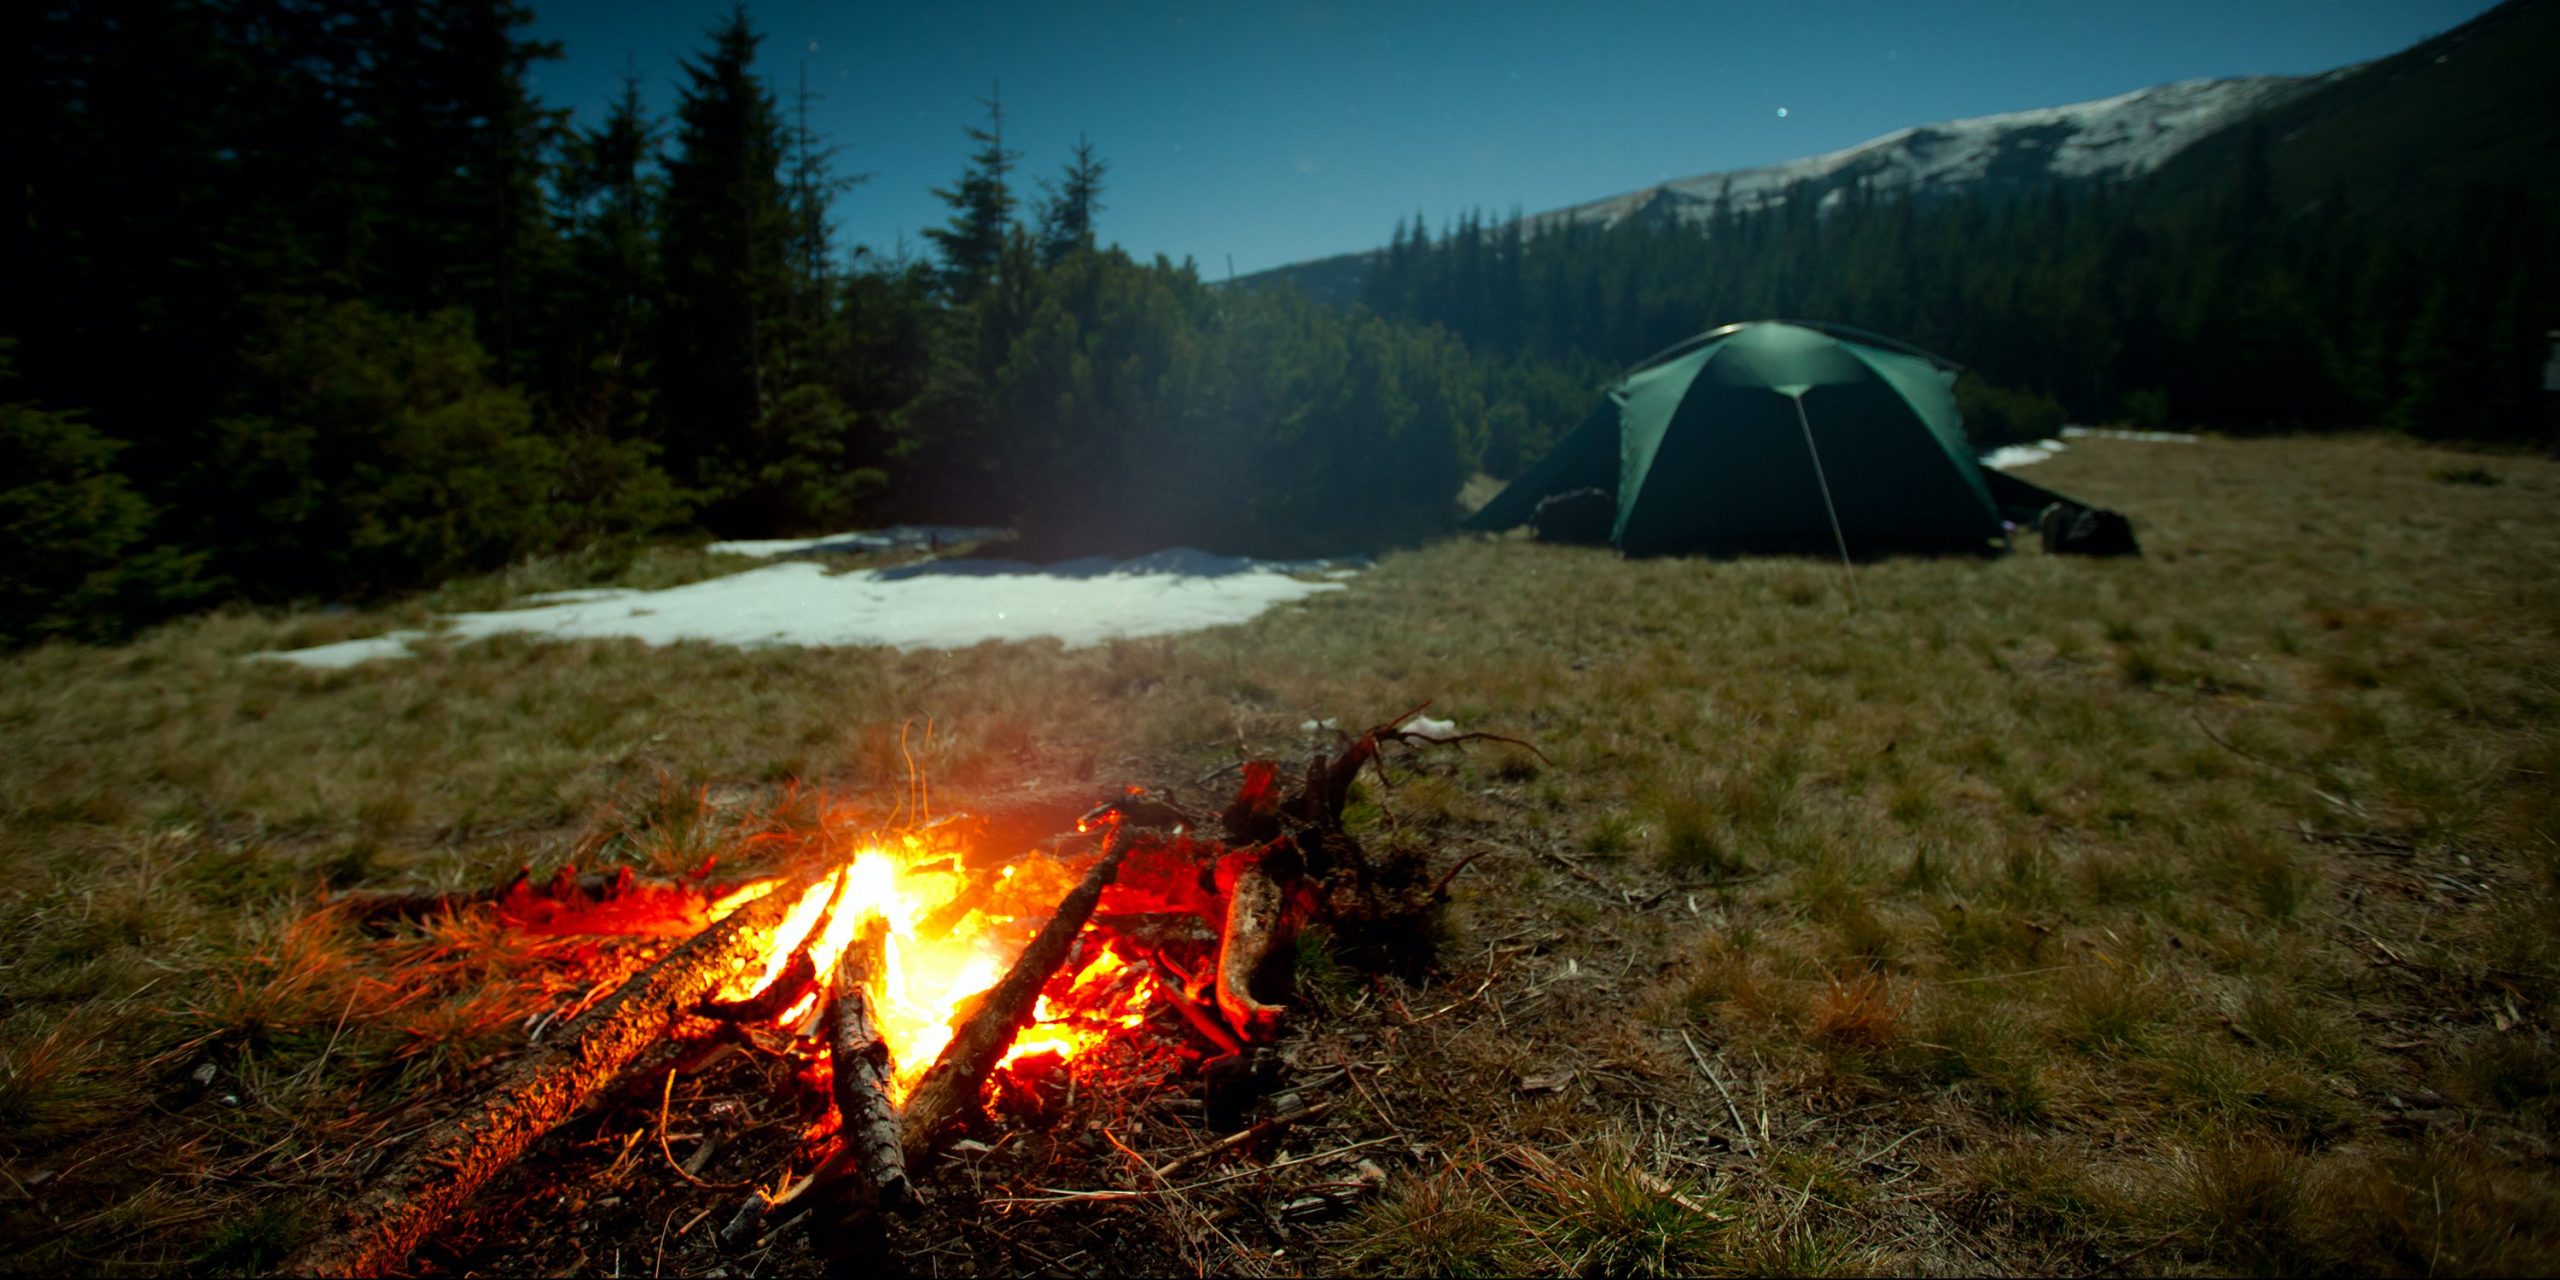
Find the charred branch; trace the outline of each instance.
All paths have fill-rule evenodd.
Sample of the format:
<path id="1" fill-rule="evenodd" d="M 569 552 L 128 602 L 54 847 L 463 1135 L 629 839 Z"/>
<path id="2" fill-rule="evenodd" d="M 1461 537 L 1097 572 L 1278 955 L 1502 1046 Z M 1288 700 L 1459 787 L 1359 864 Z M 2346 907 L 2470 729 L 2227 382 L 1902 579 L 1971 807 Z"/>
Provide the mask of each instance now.
<path id="1" fill-rule="evenodd" d="M 1255 990 L 1276 953 L 1282 952 L 1294 936 L 1286 891 L 1259 859 L 1246 859 L 1239 868 L 1229 900 L 1216 978 L 1215 999 L 1222 1013 L 1248 1041 L 1268 1042 L 1275 1039 L 1285 1018 L 1286 1008 L 1260 999 Z"/>
<path id="2" fill-rule="evenodd" d="M 281 1269 L 290 1275 L 371 1276 L 397 1266 L 421 1241 L 502 1169 L 604 1088 L 643 1052 L 664 1044 L 673 1025 L 734 975 L 757 962 L 773 930 L 807 882 L 746 905 L 678 946 L 568 1025 L 560 1036 L 508 1066 L 479 1101 L 421 1135 L 353 1202 L 336 1215 L 326 1234 L 304 1246 Z"/>
<path id="3" fill-rule="evenodd" d="M 1035 1012 L 1037 996 L 1067 958 L 1077 937 L 1093 914 L 1103 890 L 1116 875 L 1128 848 L 1113 840 L 1104 856 L 1059 904 L 1058 909 L 956 1034 L 909 1098 L 901 1124 L 903 1145 L 910 1169 L 929 1163 L 943 1130 L 977 1106 L 990 1072 Z"/>
<path id="4" fill-rule="evenodd" d="M 1071 788 L 1039 791 L 991 800 L 935 822 L 937 838 L 959 840 L 969 851 L 964 864 L 973 869 L 998 866 L 1031 851 L 1059 852 L 1100 839 L 1100 824 L 1091 832 L 1078 831 L 1080 819 L 1094 808 L 1091 788 Z"/>
<path id="5" fill-rule="evenodd" d="M 610 872 L 580 873 L 565 864 L 553 875 L 537 882 L 527 867 L 503 884 L 472 890 L 443 891 L 356 889 L 327 895 L 323 905 L 364 927 L 486 907 L 527 923 L 540 924 L 600 907 L 626 903 L 646 908 L 641 912 L 606 912 L 595 923 L 595 931 L 627 933 L 654 919 L 664 931 L 689 933 L 699 929 L 718 888 L 697 877 L 638 876 L 628 865 Z"/>
<path id="6" fill-rule="evenodd" d="M 887 1091 L 893 1069 L 889 1049 L 874 1023 L 868 990 L 869 976 L 879 961 L 885 939 L 884 927 L 876 920 L 840 957 L 833 974 L 829 1032 L 833 1077 L 832 1094 L 841 1122 L 841 1139 L 866 1198 L 883 1207 L 897 1207 L 909 1198 L 910 1191 L 897 1114 Z"/>
<path id="7" fill-rule="evenodd" d="M 977 1107 L 994 1067 L 1034 1014 L 1039 993 L 1062 966 L 1125 857 L 1128 847 L 1112 840 L 1104 855 L 1058 905 L 1057 911 L 1019 955 L 1003 979 L 982 998 L 910 1096 L 896 1123 L 900 1166 L 910 1180 L 933 1160 L 945 1131 Z M 809 1195 L 834 1195 L 850 1202 L 846 1213 L 857 1218 L 865 1211 L 862 1183 L 887 1166 L 848 1117 L 839 1145 L 807 1176 L 777 1196 L 752 1198 L 719 1232 L 723 1248 L 736 1250 L 765 1235 L 765 1225 L 777 1221 L 785 1209 Z M 859 1046 L 838 1063 L 863 1056 Z M 835 1035 L 848 1034 L 840 1022 Z"/>
<path id="8" fill-rule="evenodd" d="M 772 982 L 748 997 L 736 1001 L 706 1000 L 698 1011 L 703 1016 L 725 1022 L 750 1024 L 767 1022 L 779 1017 L 817 986 L 817 977 L 814 960 L 805 943 L 792 952 Z"/>

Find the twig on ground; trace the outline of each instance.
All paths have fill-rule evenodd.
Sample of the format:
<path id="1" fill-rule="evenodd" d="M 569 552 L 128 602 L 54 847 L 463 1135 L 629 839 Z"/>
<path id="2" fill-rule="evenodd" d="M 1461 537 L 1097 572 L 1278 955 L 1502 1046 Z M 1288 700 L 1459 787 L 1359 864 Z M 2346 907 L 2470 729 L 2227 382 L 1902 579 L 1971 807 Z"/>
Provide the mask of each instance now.
<path id="1" fill-rule="evenodd" d="M 1747 1154 L 1756 1160 L 1759 1155 L 1741 1115 L 1730 1094 L 1684 1028 L 1680 1032 L 1681 1039 L 1699 1068 L 1723 1099 Z"/>
<path id="2" fill-rule="evenodd" d="M 2237 746 L 2219 733 L 2203 718 L 2200 708 L 2191 708 L 2191 718 L 2205 736 L 2215 744 L 2230 752 L 2254 763 L 2318 781 L 2320 776 L 2315 772 L 2298 765 L 2269 759 Z"/>
<path id="3" fill-rule="evenodd" d="M 2417 846 L 2372 832 L 2332 832 L 2316 830 L 2306 822 L 2297 822 L 2292 829 L 2308 842 L 2343 845 L 2372 852 L 2408 857 L 2425 852 Z"/>
<path id="4" fill-rule="evenodd" d="M 1482 997 L 1500 974 L 1490 974 L 1476 990 L 1429 1013 L 1409 1019 L 1403 1025 L 1407 1027 L 1417 1026 L 1437 1018 Z"/>
<path id="5" fill-rule="evenodd" d="M 1158 1179 L 1169 1179 L 1175 1174 L 1231 1150 L 1248 1144 L 1288 1126 L 1326 1114 L 1335 1104 L 1328 1100 L 1294 1111 L 1272 1116 L 1189 1155 L 1178 1158 L 1152 1170 Z"/>
<path id="6" fill-rule="evenodd" d="M 1431 896 L 1436 899 L 1447 892 L 1450 885 L 1464 868 L 1491 850 L 1479 850 L 1458 860 L 1443 874 L 1435 885 Z"/>
<path id="7" fill-rule="evenodd" d="M 2321 776 L 2315 771 L 2281 761 L 2272 760 L 2248 751 L 2234 744 L 2213 729 L 2204 719 L 2199 708 L 2191 708 L 2191 717 L 2202 733 L 2215 744 L 2247 760 L 2265 767 L 2291 773 L 2310 780 L 2312 784 L 2307 788 L 2312 795 L 2342 812 L 2369 819 L 2371 816 L 2365 807 L 2352 799 L 2331 794 L 2317 786 Z"/>
<path id="8" fill-rule="evenodd" d="M 1143 1190 L 1109 1189 L 1081 1191 L 1034 1188 L 1045 1193 L 1038 1196 L 989 1198 L 980 1202 L 985 1205 L 1044 1204 L 1138 1200 L 1183 1194 L 1289 1168 L 1330 1159 L 1396 1140 L 1383 1137 L 1366 1140 L 1315 1154 L 1276 1161 L 1269 1165 L 1245 1169 L 1187 1184 Z"/>
<path id="9" fill-rule="evenodd" d="M 685 1181 L 698 1188 L 716 1190 L 731 1190 L 743 1188 L 747 1183 L 714 1183 L 701 1179 L 673 1156 L 668 1133 L 668 1119 L 673 1087 L 677 1073 L 672 1067 L 667 1073 L 657 1125 L 658 1144 L 669 1166 Z M 705 1138 L 705 1146 L 711 1139 Z"/>
<path id="10" fill-rule="evenodd" d="M 1594 875 L 1574 860 L 1552 850 L 1540 849 L 1538 855 L 1569 874 L 1620 902 L 1624 901 L 1621 890 Z"/>

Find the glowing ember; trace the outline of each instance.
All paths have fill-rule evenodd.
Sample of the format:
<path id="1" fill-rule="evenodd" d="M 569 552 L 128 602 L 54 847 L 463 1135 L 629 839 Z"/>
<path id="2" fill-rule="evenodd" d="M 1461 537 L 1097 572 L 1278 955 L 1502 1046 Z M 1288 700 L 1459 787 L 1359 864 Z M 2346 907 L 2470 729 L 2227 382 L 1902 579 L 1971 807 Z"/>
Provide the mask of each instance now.
<path id="1" fill-rule="evenodd" d="M 1134 968 L 1114 951 L 1105 949 L 1072 979 L 1063 998 L 1055 1000 L 1044 994 L 1038 1002 L 1033 1025 L 1025 1029 L 1000 1062 L 1001 1067 L 1047 1052 L 1068 1061 L 1102 1043 L 1113 1030 L 1141 1026 L 1155 992 L 1152 972 Z"/>
<path id="2" fill-rule="evenodd" d="M 767 940 L 760 964 L 733 978 L 718 998 L 733 1002 L 751 998 L 780 979 L 804 944 L 820 985 L 800 997 L 773 1022 L 784 1027 L 802 1024 L 824 996 L 824 982 L 843 952 L 875 919 L 885 926 L 883 953 L 869 980 L 872 1020 L 892 1054 L 891 1099 L 902 1102 L 950 1040 L 977 998 L 996 984 L 1039 922 L 969 909 L 946 931 L 932 937 L 924 924 L 953 905 L 968 883 L 949 857 L 910 838 L 898 849 L 866 847 L 838 870 L 811 885 Z M 1043 1054 L 1070 1061 L 1103 1043 L 1113 1032 L 1141 1025 L 1156 993 L 1154 974 L 1106 946 L 1098 946 L 1079 970 L 1039 999 L 1034 1017 L 1002 1060 L 1002 1066 Z M 1014 869 L 1006 867 L 997 876 L 1009 880 Z M 714 913 L 737 904 L 724 899 Z"/>

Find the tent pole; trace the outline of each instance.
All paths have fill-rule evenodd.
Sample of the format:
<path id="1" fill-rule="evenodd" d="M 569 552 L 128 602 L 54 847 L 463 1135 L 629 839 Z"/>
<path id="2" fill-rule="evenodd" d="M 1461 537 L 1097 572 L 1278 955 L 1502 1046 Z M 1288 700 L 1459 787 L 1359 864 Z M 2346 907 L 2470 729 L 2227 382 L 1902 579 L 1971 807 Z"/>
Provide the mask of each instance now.
<path id="1" fill-rule="evenodd" d="M 1802 402 L 1802 394 L 1801 390 L 1789 397 L 1793 403 L 1825 503 L 1826 510 L 1849 582 L 1853 610 L 1862 609 L 1862 604 L 1854 570 L 1836 508 Z"/>

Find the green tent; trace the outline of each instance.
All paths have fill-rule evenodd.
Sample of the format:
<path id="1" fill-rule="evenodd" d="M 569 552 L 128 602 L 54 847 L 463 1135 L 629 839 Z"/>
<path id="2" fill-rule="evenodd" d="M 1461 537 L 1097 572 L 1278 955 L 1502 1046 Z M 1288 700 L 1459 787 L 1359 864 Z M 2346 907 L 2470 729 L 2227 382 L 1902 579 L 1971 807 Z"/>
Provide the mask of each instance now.
<path id="1" fill-rule="evenodd" d="M 1979 465 L 1965 438 L 1952 390 L 1958 366 L 1900 343 L 1846 327 L 1806 322 L 1767 321 L 1727 325 L 1683 342 L 1636 366 L 1609 388 L 1604 401 L 1545 456 L 1467 522 L 1470 528 L 1498 530 L 1530 521 L 1544 501 L 1574 495 L 1615 504 L 1607 539 L 1630 554 L 1823 548 L 1858 554 L 1919 547 L 1986 549 L 2005 540 L 2003 517 L 2022 522 L 2060 496 Z"/>

